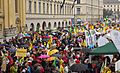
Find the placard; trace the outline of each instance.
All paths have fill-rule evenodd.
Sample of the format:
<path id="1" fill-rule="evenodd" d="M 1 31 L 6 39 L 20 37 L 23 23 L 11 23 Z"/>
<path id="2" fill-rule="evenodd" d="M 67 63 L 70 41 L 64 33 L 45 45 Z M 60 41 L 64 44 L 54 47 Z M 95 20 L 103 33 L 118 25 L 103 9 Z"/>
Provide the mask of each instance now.
<path id="1" fill-rule="evenodd" d="M 26 57 L 27 51 L 27 49 L 17 49 L 16 54 L 16 56 L 22 57 Z"/>

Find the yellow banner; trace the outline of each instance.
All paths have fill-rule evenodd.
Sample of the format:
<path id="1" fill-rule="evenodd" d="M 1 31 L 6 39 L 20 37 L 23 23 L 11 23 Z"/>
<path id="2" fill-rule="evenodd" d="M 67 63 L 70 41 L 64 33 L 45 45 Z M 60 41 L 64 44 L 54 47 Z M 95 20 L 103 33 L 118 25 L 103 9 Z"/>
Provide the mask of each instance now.
<path id="1" fill-rule="evenodd" d="M 22 57 L 26 57 L 27 51 L 27 49 L 17 49 L 16 54 L 16 56 Z"/>

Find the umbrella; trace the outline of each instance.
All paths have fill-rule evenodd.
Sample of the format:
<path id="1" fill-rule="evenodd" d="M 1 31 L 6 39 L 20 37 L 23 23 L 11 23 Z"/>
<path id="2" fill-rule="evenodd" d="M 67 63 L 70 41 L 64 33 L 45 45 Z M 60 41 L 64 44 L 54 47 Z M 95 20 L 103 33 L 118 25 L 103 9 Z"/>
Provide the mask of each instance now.
<path id="1" fill-rule="evenodd" d="M 82 52 L 87 53 L 91 52 L 91 49 L 86 48 L 82 48 L 81 51 Z"/>
<path id="2" fill-rule="evenodd" d="M 63 55 L 59 54 L 54 54 L 51 56 L 60 57 Z"/>
<path id="3" fill-rule="evenodd" d="M 105 45 L 100 47 L 98 47 L 94 49 L 90 52 L 90 55 L 106 55 L 117 54 L 118 52 L 118 51 L 115 45 L 113 44 L 115 43 L 110 42 Z"/>
<path id="4" fill-rule="evenodd" d="M 76 51 L 80 51 L 81 49 L 81 47 L 73 47 L 73 50 Z"/>
<path id="5" fill-rule="evenodd" d="M 26 44 L 23 45 L 21 45 L 21 47 L 28 48 L 30 46 Z"/>
<path id="6" fill-rule="evenodd" d="M 0 47 L 6 46 L 7 47 L 12 47 L 10 45 L 6 44 L 0 44 Z"/>
<path id="7" fill-rule="evenodd" d="M 69 30 L 63 30 L 63 32 L 69 32 Z"/>
<path id="8" fill-rule="evenodd" d="M 80 73 L 87 70 L 86 66 L 83 64 L 73 64 L 69 69 L 73 72 L 79 72 Z"/>
<path id="9" fill-rule="evenodd" d="M 25 35 L 24 33 L 24 37 L 32 37 L 30 35 L 26 33 Z"/>
<path id="10" fill-rule="evenodd" d="M 57 47 L 56 44 L 54 44 L 49 48 L 54 49 Z"/>
<path id="11" fill-rule="evenodd" d="M 98 40 L 98 47 L 103 46 L 108 43 L 109 43 L 108 39 L 107 39 L 104 37 L 100 36 L 100 38 Z M 103 41 L 104 41 L 104 42 L 103 43 Z"/>
<path id="12" fill-rule="evenodd" d="M 53 37 L 53 40 L 57 40 L 57 37 Z"/>
<path id="13" fill-rule="evenodd" d="M 49 59 L 48 57 L 46 61 L 52 61 L 58 58 L 55 57 L 49 57 Z"/>
<path id="14" fill-rule="evenodd" d="M 51 35 L 57 35 L 57 33 L 53 32 L 52 31 Z"/>
<path id="15" fill-rule="evenodd" d="M 60 51 L 56 49 L 51 50 L 53 51 L 49 51 L 49 55 L 50 55 L 54 54 Z"/>
<path id="16" fill-rule="evenodd" d="M 24 35 L 21 33 L 20 33 L 17 35 L 20 39 L 23 38 Z"/>
<path id="17" fill-rule="evenodd" d="M 49 58 L 51 56 L 46 55 L 42 55 L 37 58 Z"/>
<path id="18" fill-rule="evenodd" d="M 106 33 L 103 37 L 110 39 L 111 39 L 111 36 L 109 32 L 107 35 Z"/>
<path id="19" fill-rule="evenodd" d="M 38 46 L 34 46 L 33 48 L 38 48 Z"/>
<path id="20" fill-rule="evenodd" d="M 9 48 L 9 51 L 12 52 L 16 52 L 16 49 L 14 48 Z"/>

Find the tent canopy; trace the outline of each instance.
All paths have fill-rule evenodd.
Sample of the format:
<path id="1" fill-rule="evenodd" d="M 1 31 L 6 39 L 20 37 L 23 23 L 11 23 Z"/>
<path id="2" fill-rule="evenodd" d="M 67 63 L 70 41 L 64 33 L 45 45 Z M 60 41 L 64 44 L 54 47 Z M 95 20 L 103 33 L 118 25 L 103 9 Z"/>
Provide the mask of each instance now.
<path id="1" fill-rule="evenodd" d="M 117 47 L 116 49 L 115 45 L 111 42 L 107 43 L 106 45 L 99 47 L 98 47 L 94 49 L 90 52 L 90 55 L 99 55 L 103 54 L 106 55 L 117 54 L 118 52 Z"/>

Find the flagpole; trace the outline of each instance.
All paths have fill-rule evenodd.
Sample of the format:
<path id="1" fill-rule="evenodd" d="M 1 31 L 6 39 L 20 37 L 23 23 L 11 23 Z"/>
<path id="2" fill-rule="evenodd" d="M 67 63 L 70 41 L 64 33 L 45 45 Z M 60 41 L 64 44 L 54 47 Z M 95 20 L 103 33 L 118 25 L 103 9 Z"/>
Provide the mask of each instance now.
<path id="1" fill-rule="evenodd" d="M 75 25 L 75 5 L 74 7 L 74 27 Z"/>

